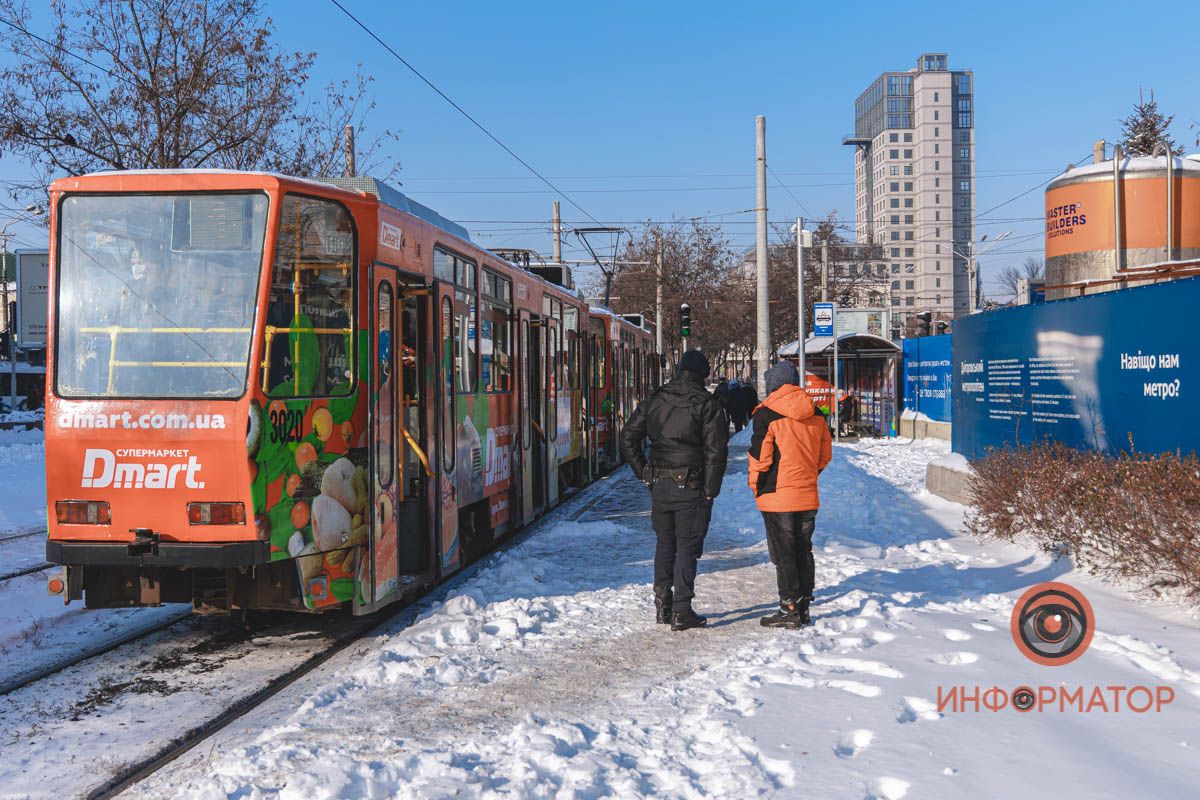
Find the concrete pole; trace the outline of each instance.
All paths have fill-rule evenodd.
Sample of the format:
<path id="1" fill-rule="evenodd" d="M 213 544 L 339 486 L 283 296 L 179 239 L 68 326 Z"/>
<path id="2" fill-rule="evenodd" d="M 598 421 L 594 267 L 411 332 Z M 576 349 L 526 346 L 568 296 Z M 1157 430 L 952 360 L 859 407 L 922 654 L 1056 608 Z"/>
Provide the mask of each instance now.
<path id="1" fill-rule="evenodd" d="M 553 201 L 553 259 L 555 264 L 562 264 L 562 253 L 561 249 L 562 237 L 562 232 L 560 210 L 560 201 Z"/>
<path id="2" fill-rule="evenodd" d="M 656 259 L 656 303 L 655 307 L 656 321 L 656 352 L 664 355 L 663 344 L 663 291 L 664 265 L 662 245 L 660 241 Z"/>
<path id="3" fill-rule="evenodd" d="M 968 269 L 969 285 L 968 314 L 974 314 L 977 310 L 976 272 L 975 251 L 974 242 L 968 243 Z"/>
<path id="4" fill-rule="evenodd" d="M 836 305 L 833 306 L 833 327 L 834 337 L 833 360 L 833 395 L 834 437 L 835 441 L 840 441 L 840 436 L 839 381 L 839 355 L 837 321 L 837 314 L 838 310 Z"/>
<path id="5" fill-rule="evenodd" d="M 798 318 L 797 322 L 798 340 L 798 361 L 800 377 L 802 387 L 806 385 L 805 319 L 804 264 L 804 220 L 801 216 L 796 222 L 797 250 L 797 272 Z"/>
<path id="6" fill-rule="evenodd" d="M 346 177 L 354 177 L 356 174 L 356 163 L 354 129 L 352 125 L 345 125 L 344 130 L 345 164 Z"/>
<path id="7" fill-rule="evenodd" d="M 770 346 L 768 244 L 766 169 L 765 116 L 759 115 L 756 119 L 757 224 L 756 239 L 756 341 L 757 382 L 760 397 L 766 397 L 765 376 Z"/>
<path id="8" fill-rule="evenodd" d="M 821 244 L 821 302 L 828 302 L 828 243 L 823 241 Z"/>

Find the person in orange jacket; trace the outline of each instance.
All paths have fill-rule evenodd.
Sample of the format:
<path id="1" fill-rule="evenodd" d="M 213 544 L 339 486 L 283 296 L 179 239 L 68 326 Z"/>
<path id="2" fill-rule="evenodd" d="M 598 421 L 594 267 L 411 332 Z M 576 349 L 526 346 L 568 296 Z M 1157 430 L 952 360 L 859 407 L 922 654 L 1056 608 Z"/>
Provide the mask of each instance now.
<path id="1" fill-rule="evenodd" d="M 760 620 L 764 627 L 798 628 L 810 623 L 809 606 L 813 596 L 815 577 L 812 541 L 819 502 L 818 475 L 832 460 L 831 437 L 825 419 L 815 414 L 813 400 L 801 386 L 798 371 L 792 363 L 783 360 L 766 371 L 764 378 L 767 397 L 754 411 L 752 419 L 752 438 L 749 454 L 749 484 L 764 519 L 769 554 L 776 568 L 781 610 Z"/>

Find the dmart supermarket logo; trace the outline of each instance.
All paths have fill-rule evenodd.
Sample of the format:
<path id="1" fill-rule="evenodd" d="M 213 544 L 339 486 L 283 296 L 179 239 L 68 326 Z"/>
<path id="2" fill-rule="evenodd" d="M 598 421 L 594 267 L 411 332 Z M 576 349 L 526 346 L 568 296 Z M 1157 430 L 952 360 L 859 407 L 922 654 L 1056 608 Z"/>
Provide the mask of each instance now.
<path id="1" fill-rule="evenodd" d="M 1042 685 L 1031 682 L 1008 689 L 998 686 L 939 686 L 937 690 L 937 711 L 941 713 L 988 712 L 997 713 L 1009 708 L 1021 713 L 1123 713 L 1159 713 L 1176 698 L 1172 686 L 1085 685 L 1069 686 L 1064 684 Z M 1010 621 L 1011 634 L 1018 651 L 1035 664 L 1051 667 L 1065 666 L 1079 659 L 1088 650 L 1095 632 L 1095 618 L 1093 608 L 1081 591 L 1065 583 L 1049 582 L 1035 585 L 1026 591 L 1015 604 Z"/>

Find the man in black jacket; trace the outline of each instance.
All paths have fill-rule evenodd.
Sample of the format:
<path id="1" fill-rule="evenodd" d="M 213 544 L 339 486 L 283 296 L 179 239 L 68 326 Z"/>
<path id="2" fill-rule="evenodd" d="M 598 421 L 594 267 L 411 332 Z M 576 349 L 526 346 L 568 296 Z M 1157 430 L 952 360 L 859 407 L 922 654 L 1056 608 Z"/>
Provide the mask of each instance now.
<path id="1" fill-rule="evenodd" d="M 692 609 L 696 571 L 711 515 L 712 501 L 719 493 L 726 465 L 728 441 L 727 419 L 720 402 L 703 387 L 710 370 L 708 359 L 698 350 L 689 350 L 681 357 L 676 377 L 640 404 L 626 424 L 621 435 L 621 452 L 636 474 L 652 488 L 652 522 L 657 538 L 654 572 L 654 589 L 658 623 L 668 623 L 676 631 L 705 626 L 707 620 Z M 643 449 L 648 437 L 651 444 L 649 461 Z"/>

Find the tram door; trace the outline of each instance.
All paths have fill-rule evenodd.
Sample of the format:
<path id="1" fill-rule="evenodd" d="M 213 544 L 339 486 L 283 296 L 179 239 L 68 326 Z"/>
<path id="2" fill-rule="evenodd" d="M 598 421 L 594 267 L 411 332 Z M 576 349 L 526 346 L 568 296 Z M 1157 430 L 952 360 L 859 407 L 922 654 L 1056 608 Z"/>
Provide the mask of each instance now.
<path id="1" fill-rule="evenodd" d="M 546 439 L 544 392 L 545 361 L 544 352 L 544 323 L 522 310 L 519 317 L 521 366 L 520 379 L 522 463 L 521 468 L 521 502 L 522 520 L 529 521 L 545 507 Z"/>
<path id="2" fill-rule="evenodd" d="M 357 574 L 359 582 L 355 605 L 355 613 L 367 613 L 395 599 L 406 577 L 426 573 L 427 535 L 425 498 L 428 492 L 428 462 L 421 444 L 425 428 L 419 374 L 426 344 L 421 332 L 423 305 L 428 303 L 427 291 L 418 289 L 412 293 L 399 279 L 395 268 L 376 263 L 371 268 L 370 362 L 368 472 L 365 482 L 371 500 L 360 519 L 352 519 L 352 536 L 360 527 L 367 532 L 365 547 L 360 547 Z"/>
<path id="3" fill-rule="evenodd" d="M 565 388 L 565 370 L 561 323 L 557 318 L 547 318 L 544 341 L 545 345 L 545 385 L 544 429 L 546 433 L 546 501 L 548 505 L 556 505 L 559 499 L 559 436 L 564 437 L 564 448 L 569 447 L 569 425 L 559 426 L 559 411 L 560 401 L 569 407 L 569 398 L 559 396 Z"/>

